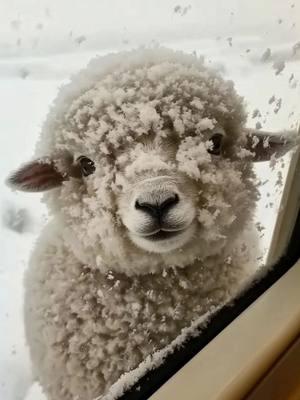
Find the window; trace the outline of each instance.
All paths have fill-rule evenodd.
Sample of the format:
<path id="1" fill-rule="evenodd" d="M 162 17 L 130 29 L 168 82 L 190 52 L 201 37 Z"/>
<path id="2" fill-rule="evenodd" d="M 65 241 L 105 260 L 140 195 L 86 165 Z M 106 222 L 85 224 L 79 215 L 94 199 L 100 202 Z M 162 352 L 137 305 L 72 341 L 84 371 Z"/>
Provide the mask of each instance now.
<path id="1" fill-rule="evenodd" d="M 25 342 L 23 315 L 24 292 L 23 279 L 34 244 L 50 217 L 40 194 L 12 192 L 4 183 L 7 176 L 22 163 L 31 159 L 50 106 L 60 91 L 61 86 L 69 82 L 72 75 L 78 73 L 94 57 L 131 50 L 143 46 L 154 48 L 161 46 L 202 57 L 205 66 L 215 68 L 224 79 L 233 81 L 238 94 L 244 97 L 247 116 L 247 128 L 261 132 L 279 133 L 286 137 L 287 131 L 296 133 L 299 128 L 300 72 L 300 27 L 299 22 L 300 4 L 298 0 L 285 2 L 272 0 L 245 2 L 193 1 L 179 2 L 173 0 L 157 1 L 122 0 L 74 2 L 70 0 L 13 1 L 3 0 L 0 5 L 0 146 L 1 150 L 0 169 L 0 236 L 2 260 L 0 264 L 0 323 L 3 332 L 0 347 L 0 398 L 8 400 L 40 400 L 44 398 L 39 387 L 32 384 L 29 352 Z M 234 307 L 229 307 L 216 314 L 198 339 L 190 340 L 182 352 L 174 351 L 166 360 L 163 368 L 159 366 L 136 383 L 134 388 L 124 394 L 124 398 L 140 399 L 151 394 L 190 359 L 296 262 L 299 255 L 295 248 L 295 234 L 300 230 L 296 222 L 298 212 L 296 174 L 299 161 L 297 150 L 291 150 L 278 159 L 256 163 L 254 167 L 261 197 L 257 204 L 253 223 L 259 240 L 253 274 L 271 264 L 278 263 L 277 267 L 256 286 L 241 296 Z"/>

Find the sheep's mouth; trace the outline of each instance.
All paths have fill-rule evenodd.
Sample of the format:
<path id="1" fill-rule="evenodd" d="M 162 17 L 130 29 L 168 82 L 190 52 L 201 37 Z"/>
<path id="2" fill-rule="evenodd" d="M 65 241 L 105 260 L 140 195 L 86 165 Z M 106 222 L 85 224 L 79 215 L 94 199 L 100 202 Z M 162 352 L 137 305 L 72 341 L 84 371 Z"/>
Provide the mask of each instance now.
<path id="1" fill-rule="evenodd" d="M 166 240 L 174 237 L 177 236 L 182 233 L 182 230 L 178 231 L 169 231 L 159 230 L 159 231 L 153 234 L 146 236 L 145 238 L 149 240 L 155 241 Z"/>
<path id="2" fill-rule="evenodd" d="M 181 229 L 170 230 L 171 228 L 158 229 L 147 234 L 138 234 L 138 233 L 130 235 L 132 241 L 140 248 L 149 252 L 160 253 L 165 253 L 181 248 L 192 238 L 195 230 L 195 225 L 193 224 L 188 227 Z"/>

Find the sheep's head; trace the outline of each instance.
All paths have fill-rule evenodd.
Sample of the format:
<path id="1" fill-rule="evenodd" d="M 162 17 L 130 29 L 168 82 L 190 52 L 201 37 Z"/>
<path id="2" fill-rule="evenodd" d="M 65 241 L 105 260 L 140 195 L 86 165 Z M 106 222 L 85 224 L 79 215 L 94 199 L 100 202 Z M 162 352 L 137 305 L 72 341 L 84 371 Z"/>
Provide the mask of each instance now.
<path id="1" fill-rule="evenodd" d="M 95 72 L 95 68 L 105 62 L 105 58 L 93 63 L 79 77 L 93 75 L 85 87 L 76 79 L 63 91 L 44 128 L 39 152 L 48 155 L 23 166 L 8 179 L 11 185 L 20 190 L 38 191 L 56 188 L 47 195 L 52 213 L 60 215 L 67 232 L 65 236 L 80 259 L 104 270 L 115 270 L 131 274 L 150 272 L 173 265 L 184 266 L 199 258 L 203 259 L 223 251 L 228 240 L 232 241 L 241 231 L 252 215 L 257 195 L 251 161 L 266 159 L 285 146 L 263 134 L 253 137 L 244 127 L 245 117 L 242 100 L 235 92 L 232 82 L 226 82 L 215 72 L 207 69 L 202 62 L 193 57 L 166 51 L 151 51 L 145 52 L 140 59 L 134 51 L 122 65 L 123 56 L 111 60 L 109 72 Z M 79 93 L 71 93 L 76 84 L 80 87 Z"/>

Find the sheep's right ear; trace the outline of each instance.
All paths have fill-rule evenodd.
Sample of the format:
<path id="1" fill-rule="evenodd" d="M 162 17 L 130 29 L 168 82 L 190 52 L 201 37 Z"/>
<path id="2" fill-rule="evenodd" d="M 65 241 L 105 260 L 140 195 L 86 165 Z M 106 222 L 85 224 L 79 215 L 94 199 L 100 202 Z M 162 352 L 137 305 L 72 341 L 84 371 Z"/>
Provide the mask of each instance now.
<path id="1" fill-rule="evenodd" d="M 62 185 L 63 181 L 67 180 L 71 177 L 80 177 L 80 173 L 75 166 L 72 165 L 74 159 L 68 156 L 68 158 L 64 157 L 55 158 L 47 157 L 38 159 L 25 164 L 9 176 L 6 181 L 7 185 L 16 190 L 31 192 L 42 192 Z"/>
<path id="2" fill-rule="evenodd" d="M 247 141 L 246 148 L 252 152 L 254 156 L 250 159 L 254 162 L 261 161 L 268 161 L 274 154 L 277 158 L 282 156 L 289 151 L 299 145 L 300 133 L 300 127 L 298 133 L 291 131 L 287 131 L 282 134 L 272 134 L 272 133 L 255 130 L 247 129 Z"/>

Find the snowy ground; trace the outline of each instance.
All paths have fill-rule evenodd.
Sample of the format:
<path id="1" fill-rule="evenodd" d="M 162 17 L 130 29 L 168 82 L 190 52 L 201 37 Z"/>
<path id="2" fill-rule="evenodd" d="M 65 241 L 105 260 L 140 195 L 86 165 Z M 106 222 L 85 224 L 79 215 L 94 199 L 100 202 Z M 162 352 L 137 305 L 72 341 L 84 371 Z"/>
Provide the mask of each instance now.
<path id="1" fill-rule="evenodd" d="M 89 58 L 99 52 L 86 48 L 80 51 L 48 55 L 3 56 L 0 60 L 0 148 L 2 149 L 0 161 L 0 236 L 1 249 L 0 276 L 0 324 L 1 328 L 0 355 L 0 400 L 39 400 L 43 398 L 37 386 L 31 387 L 30 366 L 27 349 L 25 345 L 22 315 L 22 304 L 23 294 L 22 279 L 27 260 L 35 240 L 46 219 L 46 211 L 40 201 L 40 196 L 36 194 L 12 193 L 3 183 L 8 173 L 22 162 L 30 159 L 42 123 L 46 116 L 48 107 L 55 96 L 60 85 L 67 80 L 69 75 L 85 65 Z M 166 39 L 164 44 L 174 48 L 205 54 L 208 63 L 219 65 L 224 72 L 225 77 L 233 79 L 240 94 L 244 95 L 248 102 L 249 126 L 254 127 L 259 120 L 266 130 L 289 129 L 300 117 L 296 114 L 300 96 L 299 71 L 300 63 L 295 58 L 287 62 L 284 70 L 277 76 L 271 62 L 260 63 L 259 60 L 269 43 L 258 36 L 234 36 L 231 45 L 228 39 L 199 39 L 195 38 L 170 40 Z M 275 221 L 279 197 L 278 189 L 274 189 L 277 178 L 277 172 L 270 173 L 270 166 L 265 162 L 257 167 L 258 174 L 264 180 L 270 179 L 262 188 L 262 197 L 257 214 L 257 219 L 266 227 L 265 235 L 262 239 L 262 247 L 267 249 Z M 285 41 L 276 46 L 272 43 L 274 54 L 291 55 L 294 42 Z M 252 119 L 252 112 L 258 107 L 263 117 Z M 282 97 L 282 107 L 275 113 L 276 103 Z M 131 47 L 126 41 L 113 49 Z M 22 219 L 23 208 L 26 214 L 23 226 L 16 219 Z M 276 100 L 270 104 L 269 99 L 274 95 Z M 108 52 L 102 48 L 101 53 Z M 290 80 L 292 72 L 295 76 Z M 8 220 L 7 215 L 13 216 Z"/>

